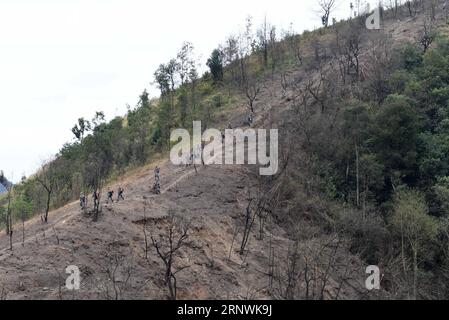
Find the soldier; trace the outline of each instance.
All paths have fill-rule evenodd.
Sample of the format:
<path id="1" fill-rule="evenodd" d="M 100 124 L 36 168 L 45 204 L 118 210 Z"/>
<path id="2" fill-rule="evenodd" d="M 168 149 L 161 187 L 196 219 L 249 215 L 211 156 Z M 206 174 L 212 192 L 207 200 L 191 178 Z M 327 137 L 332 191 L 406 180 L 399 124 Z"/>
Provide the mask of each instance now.
<path id="1" fill-rule="evenodd" d="M 249 114 L 247 118 L 247 123 L 249 127 L 251 127 L 253 122 L 253 119 L 251 114 Z"/>
<path id="2" fill-rule="evenodd" d="M 112 190 L 108 190 L 107 196 L 108 194 L 107 202 L 105 203 L 109 204 L 109 201 L 110 199 L 113 204 L 113 197 L 114 191 Z"/>
<path id="3" fill-rule="evenodd" d="M 83 211 L 86 207 L 86 201 L 87 201 L 86 197 L 82 192 L 80 195 L 80 206 Z"/>
<path id="4" fill-rule="evenodd" d="M 159 181 L 156 181 L 153 187 L 153 193 L 157 194 L 161 194 L 161 189 Z"/>
<path id="5" fill-rule="evenodd" d="M 154 171 L 155 176 L 155 180 L 157 180 L 157 182 L 160 178 L 160 169 L 157 165 Z"/>
<path id="6" fill-rule="evenodd" d="M 124 189 L 120 187 L 118 189 L 118 194 L 117 201 L 118 203 L 120 199 L 125 200 L 124 197 Z"/>
<path id="7" fill-rule="evenodd" d="M 203 153 L 203 149 L 204 147 L 203 142 L 202 144 L 198 144 L 196 149 L 195 158 L 197 159 L 201 159 L 202 164 L 204 165 Z"/>
<path id="8" fill-rule="evenodd" d="M 157 165 L 154 171 L 155 175 L 155 182 L 153 186 L 153 191 L 155 194 L 159 194 L 161 193 L 160 180 L 160 169 Z"/>

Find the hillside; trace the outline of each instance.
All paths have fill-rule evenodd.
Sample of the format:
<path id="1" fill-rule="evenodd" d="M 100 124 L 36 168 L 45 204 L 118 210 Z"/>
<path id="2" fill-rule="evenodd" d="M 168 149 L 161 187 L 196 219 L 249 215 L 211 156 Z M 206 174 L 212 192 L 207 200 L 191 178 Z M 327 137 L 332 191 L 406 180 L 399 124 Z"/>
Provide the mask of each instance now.
<path id="1" fill-rule="evenodd" d="M 382 30 L 366 30 L 363 16 L 300 35 L 292 35 L 272 44 L 266 56 L 261 49 L 224 65 L 217 50 L 208 61 L 210 72 L 200 79 L 176 87 L 169 83 L 170 63 L 161 66 L 155 74 L 161 89 L 161 99 L 149 102 L 147 93 L 142 94 L 139 105 L 124 117 L 105 123 L 97 112 L 91 134 L 84 137 L 84 119 L 73 129 L 78 141 L 63 148 L 56 159 L 42 168 L 35 178 L 44 180 L 56 172 L 64 187 L 45 204 L 45 194 L 39 193 L 40 215 L 13 226 L 12 251 L 8 235 L 0 235 L 0 298 L 15 299 L 443 299 L 448 297 L 449 263 L 449 125 L 449 30 L 442 3 L 430 15 L 426 2 L 413 13 L 406 7 L 382 11 Z M 234 128 L 248 128 L 244 123 L 248 113 L 254 114 L 253 128 L 279 129 L 279 172 L 273 176 L 260 176 L 256 165 L 175 166 L 167 159 L 168 133 L 177 125 L 189 128 L 188 122 L 198 117 L 208 127 L 223 129 L 229 124 Z M 95 189 L 102 190 L 100 211 L 89 203 L 86 212 L 80 210 L 77 194 Z M 65 267 L 78 265 L 82 275 L 81 290 L 69 291 L 65 288 Z M 365 286 L 366 268 L 369 264 L 379 266 L 382 273 L 380 290 L 369 291 Z M 108 188 L 116 189 L 125 188 L 125 201 L 104 205 Z M 152 194 L 155 165 L 161 167 L 161 195 Z M 23 185 L 23 194 L 33 196 L 43 190 L 38 183 Z M 67 173 L 66 162 L 79 170 Z M 296 56 L 296 40 L 301 44 L 300 57 Z M 167 272 L 166 265 L 169 258 L 174 270 Z M 116 138 L 125 131 L 129 140 Z M 122 149 L 126 149 L 135 157 L 132 161 Z M 46 224 L 43 215 L 51 207 Z M 176 249 L 167 254 L 167 246 Z"/>
<path id="2" fill-rule="evenodd" d="M 249 191 L 257 190 L 259 183 L 254 168 L 238 166 L 207 166 L 198 168 L 197 174 L 193 168 L 177 167 L 164 160 L 161 164 L 162 195 L 154 195 L 149 191 L 154 181 L 153 165 L 149 165 L 124 178 L 120 178 L 108 187 L 116 189 L 120 186 L 125 189 L 125 201 L 104 206 L 98 222 L 94 224 L 81 212 L 78 202 L 71 203 L 49 214 L 49 224 L 43 224 L 38 217 L 25 222 L 25 242 L 22 241 L 22 225 L 15 226 L 14 245 L 12 252 L 8 248 L 8 237 L 4 236 L 0 238 L 0 268 L 2 275 L 0 285 L 6 299 L 166 299 L 167 293 L 163 278 L 164 268 L 152 245 L 148 246 L 148 259 L 145 258 L 145 238 L 143 230 L 145 223 L 147 233 L 163 234 L 170 212 L 174 212 L 191 223 L 188 242 L 180 252 L 177 264 L 179 268 L 188 267 L 177 275 L 178 299 L 265 299 L 282 298 L 286 289 L 274 282 L 275 276 L 287 277 L 286 265 L 282 262 L 287 259 L 291 244 L 286 233 L 274 217 L 266 222 L 262 239 L 257 232 L 251 233 L 244 256 L 239 254 L 242 226 L 245 211 L 249 201 Z M 347 255 L 344 245 L 331 236 L 322 235 L 333 254 L 332 261 L 341 261 L 350 267 L 345 274 L 339 274 L 342 270 L 335 269 L 337 274 L 321 281 L 326 284 L 323 293 L 318 287 L 310 291 L 310 297 L 319 297 L 322 293 L 325 298 L 332 299 L 337 295 L 341 298 L 355 298 L 366 291 L 356 275 L 363 279 L 363 268 L 359 259 Z M 73 293 L 66 290 L 64 269 L 66 265 L 77 265 L 82 272 L 82 289 Z M 233 115 L 232 123 L 236 123 L 245 116 L 245 107 L 241 105 Z M 311 249 L 320 245 L 314 238 L 303 244 Z M 270 115 L 271 108 L 259 112 L 261 121 Z M 269 98 L 277 104 L 282 103 L 281 98 Z M 267 99 L 270 95 L 265 92 L 261 95 Z M 116 272 L 112 277 L 111 272 L 117 268 Z M 351 272 L 351 278 L 344 277 Z"/>

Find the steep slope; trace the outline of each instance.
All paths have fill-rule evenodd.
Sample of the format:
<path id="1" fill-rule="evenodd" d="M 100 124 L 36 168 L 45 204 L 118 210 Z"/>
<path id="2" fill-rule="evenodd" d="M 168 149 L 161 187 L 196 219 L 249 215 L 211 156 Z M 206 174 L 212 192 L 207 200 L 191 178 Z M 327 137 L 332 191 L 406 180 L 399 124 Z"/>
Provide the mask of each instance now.
<path id="1" fill-rule="evenodd" d="M 251 298 L 262 299 L 288 297 L 289 283 L 298 276 L 289 259 L 295 248 L 305 252 L 313 252 L 315 272 L 324 280 L 313 285 L 322 287 L 310 289 L 309 298 L 336 298 L 345 299 L 370 297 L 364 286 L 366 264 L 350 253 L 346 239 L 338 239 L 331 233 L 324 233 L 311 228 L 310 234 L 300 234 L 301 242 L 292 241 L 281 218 L 275 215 L 266 222 L 264 236 L 260 237 L 257 231 L 257 222 L 251 235 L 244 255 L 238 254 L 248 201 L 248 192 L 256 190 L 259 182 L 249 166 L 215 166 L 201 167 L 197 174 L 193 168 L 177 167 L 164 161 L 161 165 L 162 179 L 162 195 L 156 196 L 149 193 L 153 180 L 152 164 L 110 186 L 116 190 L 119 185 L 125 188 L 125 201 L 105 206 L 98 222 L 94 223 L 79 210 L 79 204 L 75 202 L 50 213 L 49 224 L 41 224 L 39 217 L 25 223 L 25 237 L 22 245 L 21 225 L 15 226 L 13 251 L 8 250 L 9 240 L 5 235 L 0 236 L 0 298 L 21 299 L 63 298 L 146 299 L 167 298 L 167 289 L 164 282 L 164 266 L 150 242 L 145 258 L 145 233 L 152 234 L 157 238 L 165 232 L 171 210 L 190 222 L 189 239 L 179 252 L 175 265 L 184 269 L 177 274 L 178 299 Z M 275 74 L 260 85 L 262 91 L 257 100 L 256 127 L 271 128 L 293 120 L 295 89 L 293 85 L 283 94 L 279 75 Z M 388 22 L 385 27 L 392 35 L 395 41 L 413 41 L 421 19 Z M 80 291 L 70 292 L 65 289 L 65 267 L 76 264 L 82 271 L 82 284 Z M 292 68 L 286 71 L 289 78 L 297 80 L 297 88 L 307 82 L 306 72 L 303 68 Z M 296 208 L 294 203 L 285 203 L 281 209 L 293 211 L 299 216 L 314 219 L 314 211 L 309 208 Z M 246 112 L 242 104 L 222 125 L 230 121 L 235 126 L 241 126 Z M 370 49 L 365 42 L 360 59 Z M 315 70 L 307 74 L 311 78 L 319 76 Z M 326 44 L 326 34 L 321 43 Z M 289 135 L 284 130 L 280 135 Z M 280 148 L 284 151 L 291 146 Z M 278 283 L 272 283 L 275 277 Z M 307 191 L 295 190 L 299 193 Z"/>
<path id="2" fill-rule="evenodd" d="M 25 234 L 23 243 L 22 226 L 16 225 L 13 237 L 13 251 L 9 250 L 9 239 L 4 234 L 0 238 L 0 291 L 6 299 L 92 299 L 167 299 L 167 290 L 164 280 L 164 266 L 151 244 L 148 234 L 164 235 L 169 213 L 174 212 L 184 219 L 190 221 L 189 239 L 179 252 L 175 267 L 186 268 L 177 274 L 178 299 L 245 299 L 249 298 L 258 299 L 278 298 L 285 295 L 286 288 L 273 282 L 274 276 L 284 279 L 288 276 L 288 259 L 292 244 L 275 217 L 266 221 L 262 238 L 258 231 L 259 227 L 255 221 L 244 255 L 239 255 L 246 209 L 249 201 L 249 192 L 256 190 L 259 182 L 251 166 L 201 166 L 196 173 L 193 168 L 177 167 L 167 161 L 161 163 L 162 195 L 152 195 L 150 189 L 154 181 L 153 170 L 154 165 L 145 167 L 110 186 L 116 190 L 121 185 L 125 190 L 125 201 L 104 206 L 98 222 L 94 223 L 82 213 L 77 201 L 50 213 L 49 224 L 42 224 L 38 216 L 24 225 Z M 323 297 L 334 297 L 337 291 L 340 298 L 356 298 L 363 290 L 364 269 L 358 258 L 349 256 L 343 246 L 328 237 L 329 248 L 333 248 L 334 262 L 344 263 L 353 274 L 343 281 L 341 275 L 327 275 L 322 291 Z M 273 108 L 279 111 L 285 104 L 277 78 L 267 80 L 260 96 L 256 124 L 261 126 L 271 121 Z M 65 289 L 65 268 L 70 265 L 77 265 L 82 273 L 82 285 L 80 291 L 70 292 Z M 240 126 L 247 111 L 242 104 L 230 119 L 234 126 Z M 302 244 L 311 250 L 318 244 L 312 240 Z M 147 234 L 148 254 L 145 258 L 145 238 L 144 227 Z"/>

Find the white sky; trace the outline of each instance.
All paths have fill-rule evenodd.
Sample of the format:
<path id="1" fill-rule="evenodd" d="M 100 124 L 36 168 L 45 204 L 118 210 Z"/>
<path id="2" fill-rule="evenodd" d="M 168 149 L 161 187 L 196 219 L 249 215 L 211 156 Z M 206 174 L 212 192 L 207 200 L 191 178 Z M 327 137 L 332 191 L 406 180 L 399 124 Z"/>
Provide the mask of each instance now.
<path id="1" fill-rule="evenodd" d="M 126 104 L 135 105 L 141 92 L 146 88 L 155 96 L 157 92 L 151 85 L 154 70 L 162 63 L 175 56 L 183 41 L 191 41 L 203 65 L 212 50 L 225 40 L 226 36 L 243 28 L 246 16 L 251 15 L 256 28 L 266 15 L 269 22 L 287 30 L 291 22 L 297 32 L 320 25 L 320 20 L 314 10 L 316 0 L 230 0 L 223 1 L 197 0 L 148 1 L 140 0 L 0 0 L 0 167 L 9 178 L 13 174 L 16 182 L 22 174 L 31 175 L 43 160 L 58 152 L 62 144 L 73 139 L 71 129 L 79 117 L 91 118 L 95 111 L 104 110 L 108 119 L 126 113 Z M 338 18 L 349 17 L 349 0 L 340 0 Z"/>

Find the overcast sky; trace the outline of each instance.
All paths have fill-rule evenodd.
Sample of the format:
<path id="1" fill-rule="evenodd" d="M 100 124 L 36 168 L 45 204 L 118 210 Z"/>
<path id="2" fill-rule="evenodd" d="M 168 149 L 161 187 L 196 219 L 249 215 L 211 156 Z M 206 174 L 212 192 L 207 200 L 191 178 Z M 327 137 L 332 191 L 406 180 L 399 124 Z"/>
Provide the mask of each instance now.
<path id="1" fill-rule="evenodd" d="M 79 117 L 91 118 L 96 110 L 104 111 L 108 119 L 126 113 L 126 104 L 135 105 L 141 92 L 146 88 L 154 96 L 157 92 L 151 84 L 153 73 L 157 66 L 175 56 L 183 41 L 192 42 L 203 66 L 210 52 L 225 40 L 226 36 L 243 28 L 246 16 L 251 15 L 256 28 L 262 22 L 265 14 L 270 23 L 287 30 L 291 22 L 296 31 L 309 30 L 320 24 L 316 10 L 316 0 L 231 0 L 222 1 L 202 0 L 154 1 L 134 0 L 0 0 L 0 167 L 9 178 L 13 174 L 16 182 L 22 174 L 31 175 L 43 160 L 58 152 L 62 144 L 72 140 L 71 128 Z M 340 0 L 338 18 L 348 18 L 350 0 Z"/>

